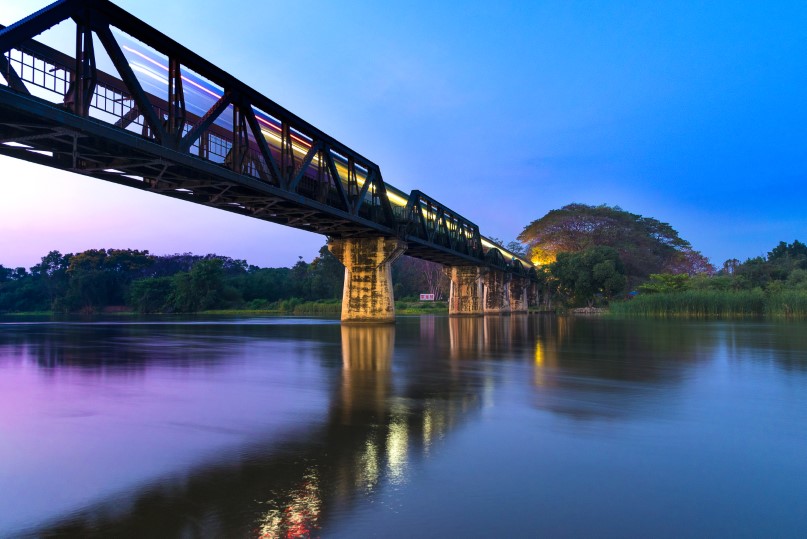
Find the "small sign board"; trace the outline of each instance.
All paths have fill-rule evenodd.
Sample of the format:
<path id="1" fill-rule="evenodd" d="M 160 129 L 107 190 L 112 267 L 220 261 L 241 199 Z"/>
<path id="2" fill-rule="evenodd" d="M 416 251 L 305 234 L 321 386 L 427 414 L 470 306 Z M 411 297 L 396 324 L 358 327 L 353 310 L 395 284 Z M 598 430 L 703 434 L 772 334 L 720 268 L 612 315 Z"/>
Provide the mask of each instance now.
<path id="1" fill-rule="evenodd" d="M 435 294 L 420 294 L 420 301 L 434 301 L 435 299 Z"/>

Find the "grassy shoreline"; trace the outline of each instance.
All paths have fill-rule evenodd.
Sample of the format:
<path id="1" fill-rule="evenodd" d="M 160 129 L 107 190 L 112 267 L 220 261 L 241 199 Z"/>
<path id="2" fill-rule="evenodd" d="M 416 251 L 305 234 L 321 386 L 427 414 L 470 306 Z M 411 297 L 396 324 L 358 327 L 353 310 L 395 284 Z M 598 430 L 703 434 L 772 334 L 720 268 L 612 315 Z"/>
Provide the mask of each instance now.
<path id="1" fill-rule="evenodd" d="M 192 313 L 140 313 L 134 310 L 118 310 L 106 312 L 86 313 L 60 313 L 52 311 L 0 313 L 0 317 L 8 316 L 21 317 L 95 316 L 129 317 L 155 315 L 185 315 L 189 316 L 202 315 L 274 315 L 323 316 L 339 316 L 341 312 L 341 301 L 335 300 L 300 301 L 292 300 L 285 300 L 272 303 L 266 302 L 260 305 L 249 305 L 242 308 L 220 309 L 208 310 Z M 435 314 L 448 314 L 448 308 L 447 301 L 422 302 L 415 300 L 401 300 L 396 302 L 396 313 L 402 315 Z"/>
<path id="2" fill-rule="evenodd" d="M 609 309 L 609 315 L 616 316 L 654 318 L 728 319 L 757 318 L 782 319 L 807 319 L 807 291 L 797 290 L 787 290 L 767 293 L 759 289 L 738 291 L 692 290 L 677 292 L 641 295 L 627 301 L 612 302 Z"/>
<path id="3" fill-rule="evenodd" d="M 680 292 L 640 295 L 627 301 L 612 301 L 608 308 L 595 314 L 610 316 L 633 318 L 720 319 L 807 319 L 807 291 L 789 290 L 768 293 L 757 289 L 748 291 L 689 290 Z M 198 316 L 319 316 L 338 317 L 341 313 L 341 301 L 336 300 L 300 301 L 289 300 L 258 306 L 247 306 L 240 308 L 207 310 L 195 313 L 139 313 L 133 310 L 120 310 L 92 313 L 61 313 L 50 311 L 0 313 L 0 317 L 42 318 L 67 317 L 131 317 L 155 315 Z M 448 315 L 448 305 L 446 301 L 423 302 L 405 299 L 396 301 L 396 315 Z M 565 314 L 580 314 L 571 310 Z M 544 311 L 529 311 L 533 313 Z"/>

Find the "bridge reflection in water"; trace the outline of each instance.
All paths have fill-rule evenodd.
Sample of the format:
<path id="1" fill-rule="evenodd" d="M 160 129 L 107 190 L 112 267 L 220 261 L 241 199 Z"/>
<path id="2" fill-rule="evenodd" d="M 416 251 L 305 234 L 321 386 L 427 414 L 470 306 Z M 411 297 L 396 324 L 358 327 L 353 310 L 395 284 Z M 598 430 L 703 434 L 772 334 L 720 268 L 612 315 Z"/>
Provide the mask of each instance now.
<path id="1" fill-rule="evenodd" d="M 395 326 L 342 326 L 316 322 L 305 325 L 242 324 L 150 326 L 117 324 L 96 340 L 107 344 L 93 349 L 93 326 L 60 326 L 8 334 L 0 347 L 0 360 L 10 351 L 34 357 L 41 369 L 51 372 L 79 367 L 86 373 L 101 369 L 107 376 L 155 367 L 153 351 L 173 350 L 184 369 L 199 367 L 187 350 L 198 349 L 205 369 L 215 369 L 233 362 L 233 348 L 206 345 L 205 339 L 254 351 L 266 345 L 274 356 L 287 355 L 285 362 L 301 372 L 317 368 L 327 395 L 320 421 L 302 423 L 300 431 L 281 436 L 253 433 L 247 446 L 225 452 L 188 470 L 152 480 L 34 531 L 41 536 L 122 537 L 229 536 L 294 537 L 313 535 L 387 495 L 391 487 L 404 486 L 424 460 L 437 455 L 458 427 L 475 423 L 483 406 L 502 392 L 501 385 L 513 380 L 529 389 L 532 406 L 579 421 L 644 412 L 626 404 L 645 393 L 656 393 L 659 386 L 680 384 L 686 364 L 698 358 L 697 350 L 713 345 L 705 334 L 703 340 L 682 338 L 682 328 L 673 324 L 645 339 L 636 324 L 535 316 L 481 317 L 436 317 L 404 318 Z M 641 365 L 611 360 L 620 356 L 641 357 Z M 255 413 L 272 413 L 274 401 L 266 398 L 266 410 Z M 272 356 L 258 357 L 260 365 Z M 653 397 L 660 408 L 665 401 Z"/>
<path id="2" fill-rule="evenodd" d="M 395 325 L 315 326 L 319 331 L 299 327 L 281 337 L 317 338 L 326 345 L 335 336 L 341 341 L 341 374 L 336 374 L 325 420 L 307 431 L 278 440 L 261 440 L 261 446 L 248 448 L 192 469 L 185 477 L 165 477 L 138 490 L 126 492 L 35 531 L 43 536 L 110 537 L 236 536 L 257 534 L 261 537 L 305 537 L 315 533 L 335 514 L 342 514 L 378 495 L 380 487 L 405 483 L 411 467 L 428 455 L 433 446 L 478 409 L 479 396 L 473 388 L 484 384 L 452 376 L 438 360 L 426 374 L 406 364 L 418 356 L 418 349 L 434 346 L 434 327 L 422 342 L 417 334 L 420 328 L 404 324 L 407 339 L 418 347 L 399 356 L 401 374 L 393 376 L 396 335 Z M 103 361 L 105 370 L 115 370 L 115 363 L 148 370 L 147 347 L 128 334 L 138 351 L 105 346 L 113 355 L 79 358 L 80 349 L 66 356 L 65 350 L 79 347 L 81 340 L 91 341 L 92 328 L 77 326 L 30 344 L 22 334 L 18 345 L 35 354 L 43 368 L 56 369 L 69 364 L 92 369 L 94 361 Z M 214 347 L 206 347 L 204 363 L 211 365 L 228 360 Z M 261 326 L 235 328 L 239 338 L 250 339 L 260 336 Z M 169 327 L 180 332 L 179 338 L 188 348 L 194 330 L 180 324 Z M 327 346 L 319 349 L 320 359 L 326 367 L 335 361 Z M 224 325 L 205 332 L 219 339 L 233 327 Z M 164 339 L 172 331 L 159 331 Z"/>

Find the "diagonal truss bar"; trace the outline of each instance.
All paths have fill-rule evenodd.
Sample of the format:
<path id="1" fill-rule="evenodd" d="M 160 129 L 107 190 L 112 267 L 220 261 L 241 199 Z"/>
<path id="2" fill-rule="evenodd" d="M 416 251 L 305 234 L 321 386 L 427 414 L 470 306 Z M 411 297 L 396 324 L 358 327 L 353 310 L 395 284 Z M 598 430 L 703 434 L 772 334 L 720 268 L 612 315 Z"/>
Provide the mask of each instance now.
<path id="1" fill-rule="evenodd" d="M 288 189 L 285 178 L 280 174 L 280 170 L 275 159 L 272 155 L 268 144 L 257 121 L 253 108 L 247 103 L 242 103 L 243 113 L 250 129 L 261 153 L 266 163 L 269 168 L 269 172 L 273 180 L 283 189 Z"/>
<path id="2" fill-rule="evenodd" d="M 359 210 L 363 203 L 370 186 L 375 180 L 374 174 L 372 170 L 368 170 L 365 180 L 364 184 L 361 190 L 358 195 L 355 203 L 354 214 L 358 215 Z"/>
<path id="3" fill-rule="evenodd" d="M 25 85 L 6 57 L 4 53 L 0 53 L 0 71 L 2 71 L 2 76 L 6 79 L 9 86 L 16 91 L 30 96 L 30 92 Z"/>
<path id="4" fill-rule="evenodd" d="M 289 190 L 296 191 L 297 186 L 303 177 L 305 172 L 311 163 L 313 159 L 322 148 L 322 144 L 318 142 L 311 146 L 304 158 L 299 169 L 289 184 Z"/>
<path id="5" fill-rule="evenodd" d="M 205 113 L 200 122 L 195 125 L 181 140 L 179 144 L 179 150 L 187 152 L 190 148 L 199 138 L 204 131 L 210 128 L 213 124 L 229 105 L 233 103 L 231 92 L 225 91 L 224 93 L 210 109 Z"/>
<path id="6" fill-rule="evenodd" d="M 342 183 L 342 181 L 334 162 L 332 153 L 331 152 L 331 148 L 326 145 L 324 149 L 326 164 L 330 173 L 341 200 L 346 211 L 351 212 L 351 205 L 349 199 Z"/>
<path id="7" fill-rule="evenodd" d="M 139 107 L 135 104 L 132 108 L 121 117 L 114 125 L 121 128 L 126 128 L 140 116 Z"/>
<path id="8" fill-rule="evenodd" d="M 149 100 L 112 33 L 108 25 L 104 24 L 95 29 L 98 36 L 132 96 L 151 131 L 160 142 L 167 140 L 161 124 Z"/>
<path id="9" fill-rule="evenodd" d="M 393 227 L 395 223 L 395 219 L 389 199 L 386 188 L 380 169 L 377 165 L 373 164 L 367 169 L 372 171 L 374 176 L 375 194 L 379 201 L 384 213 L 386 224 Z"/>

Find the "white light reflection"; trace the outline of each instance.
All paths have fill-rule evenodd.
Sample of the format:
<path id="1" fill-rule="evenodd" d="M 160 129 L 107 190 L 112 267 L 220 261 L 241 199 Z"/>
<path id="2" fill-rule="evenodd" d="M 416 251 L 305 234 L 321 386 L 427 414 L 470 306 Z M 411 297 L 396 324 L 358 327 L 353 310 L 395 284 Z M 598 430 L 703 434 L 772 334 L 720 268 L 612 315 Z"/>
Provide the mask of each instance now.
<path id="1" fill-rule="evenodd" d="M 362 486 L 367 492 L 372 491 L 378 482 L 380 472 L 378 451 L 372 440 L 367 440 L 365 446 L 365 450 L 360 459 L 360 469 L 359 478 Z"/>
<path id="2" fill-rule="evenodd" d="M 405 407 L 398 405 L 393 408 L 392 413 L 392 417 L 386 441 L 387 465 L 390 481 L 394 484 L 402 484 L 405 480 L 405 476 L 408 460 L 408 426 L 406 422 L 407 411 Z"/>
<path id="3" fill-rule="evenodd" d="M 430 407 L 429 407 L 424 410 L 423 425 L 423 450 L 425 455 L 428 456 L 431 448 L 433 428 L 432 430 L 432 411 Z"/>

